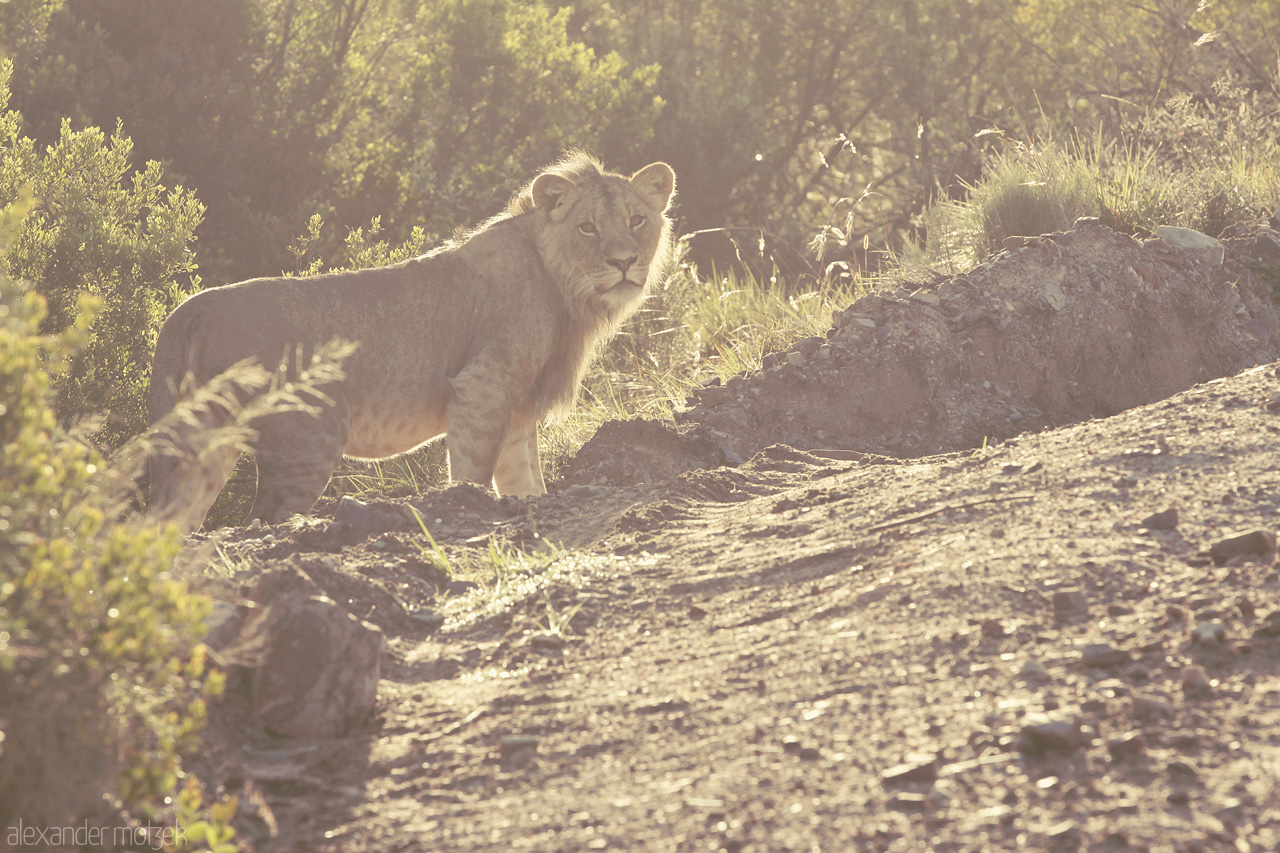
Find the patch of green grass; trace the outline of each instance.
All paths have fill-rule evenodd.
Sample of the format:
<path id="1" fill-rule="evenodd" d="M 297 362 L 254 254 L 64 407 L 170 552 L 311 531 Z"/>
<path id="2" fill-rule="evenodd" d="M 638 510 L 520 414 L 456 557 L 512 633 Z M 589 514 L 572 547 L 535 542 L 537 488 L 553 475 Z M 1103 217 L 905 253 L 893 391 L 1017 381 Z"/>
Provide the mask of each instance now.
<path id="1" fill-rule="evenodd" d="M 1203 103 L 1177 97 L 1147 115 L 1120 139 L 1074 136 L 1065 144 L 1049 136 L 1030 142 L 1010 141 L 986 162 L 981 180 L 967 186 L 964 199 L 942 199 L 929 206 L 921 216 L 924 245 L 909 245 L 898 260 L 897 277 L 909 276 L 916 266 L 950 274 L 967 271 L 999 250 L 1009 236 L 1034 236 L 1067 228 L 1080 216 L 1094 216 L 1121 233 L 1149 235 L 1160 225 L 1186 227 L 1217 237 L 1234 225 L 1266 219 L 1280 197 L 1280 112 L 1259 102 L 1260 95 L 1225 83 L 1218 85 L 1218 101 Z"/>

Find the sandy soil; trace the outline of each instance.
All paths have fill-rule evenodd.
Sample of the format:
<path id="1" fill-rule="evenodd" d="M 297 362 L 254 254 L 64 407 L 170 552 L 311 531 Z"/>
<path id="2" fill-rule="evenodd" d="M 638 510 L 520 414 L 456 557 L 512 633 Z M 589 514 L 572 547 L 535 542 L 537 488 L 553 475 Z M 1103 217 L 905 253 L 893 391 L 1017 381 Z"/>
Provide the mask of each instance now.
<path id="1" fill-rule="evenodd" d="M 208 775 L 241 795 L 238 834 L 259 851 L 885 850 L 1280 850 L 1280 576 L 1274 555 L 1280 479 L 1274 463 L 1280 396 L 1271 287 L 1250 262 L 1251 233 L 1221 253 L 1133 241 L 1088 224 L 1014 248 L 989 266 L 915 292 L 870 296 L 836 317 L 828 335 L 767 359 L 765 369 L 699 393 L 677 425 L 637 422 L 607 425 L 548 496 L 519 502 L 465 484 L 411 500 L 457 569 L 452 579 L 430 564 L 421 532 L 399 504 L 343 505 L 292 525 L 222 532 L 194 548 L 246 583 L 270 568 L 300 567 L 342 607 L 383 629 L 386 645 L 376 714 L 340 740 L 302 742 L 275 737 L 248 718 L 237 680 L 214 716 Z M 550 564 L 483 558 L 494 540 L 534 553 L 562 545 Z"/>

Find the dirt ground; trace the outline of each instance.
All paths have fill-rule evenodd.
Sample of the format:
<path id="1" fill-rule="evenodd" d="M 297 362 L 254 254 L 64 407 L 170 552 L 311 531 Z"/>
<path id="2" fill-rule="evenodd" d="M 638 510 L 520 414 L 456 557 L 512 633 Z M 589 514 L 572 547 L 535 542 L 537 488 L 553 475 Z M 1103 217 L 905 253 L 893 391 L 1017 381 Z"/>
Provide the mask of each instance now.
<path id="1" fill-rule="evenodd" d="M 237 678 L 213 715 L 207 775 L 240 795 L 238 835 L 257 851 L 914 850 L 1264 851 L 1280 849 L 1280 578 L 1275 551 L 1280 479 L 1274 460 L 1280 416 L 1276 314 L 1255 230 L 1217 250 L 1131 240 L 1086 222 L 1069 232 L 1025 242 L 976 271 L 908 292 L 870 295 L 835 317 L 829 334 L 768 358 L 763 369 L 699 391 L 677 425 L 638 421 L 605 425 L 547 496 L 521 502 L 461 484 L 411 501 L 457 570 L 451 578 L 430 562 L 422 532 L 399 503 L 343 504 L 291 525 L 223 531 L 193 545 L 192 559 L 210 559 L 243 585 L 270 568 L 301 568 L 339 604 L 385 633 L 377 712 L 342 739 L 303 742 L 276 737 L 249 718 Z M 554 558 L 520 561 L 510 549 L 542 554 L 556 544 Z M 507 542 L 506 557 L 486 560 L 492 542 Z"/>

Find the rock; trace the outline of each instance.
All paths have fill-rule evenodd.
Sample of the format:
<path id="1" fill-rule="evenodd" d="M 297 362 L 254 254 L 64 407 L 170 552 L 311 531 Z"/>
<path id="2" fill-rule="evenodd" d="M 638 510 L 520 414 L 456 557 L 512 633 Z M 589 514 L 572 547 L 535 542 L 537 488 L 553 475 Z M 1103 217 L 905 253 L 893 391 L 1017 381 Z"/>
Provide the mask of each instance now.
<path id="1" fill-rule="evenodd" d="M 1191 642 L 1221 647 L 1227 644 L 1226 626 L 1222 623 L 1215 621 L 1199 625 L 1191 631 Z"/>
<path id="2" fill-rule="evenodd" d="M 550 631 L 540 631 L 530 635 L 529 640 L 530 645 L 535 649 L 552 650 L 559 650 L 564 648 L 567 644 L 567 640 L 560 634 Z"/>
<path id="3" fill-rule="evenodd" d="M 222 651 L 231 645 L 238 637 L 241 625 L 240 609 L 226 601 L 214 600 L 209 614 L 203 621 L 206 631 L 203 641 L 212 651 Z"/>
<path id="4" fill-rule="evenodd" d="M 981 633 L 984 637 L 995 638 L 1003 638 L 1008 636 L 1008 631 L 1002 622 L 998 619 L 993 618 L 989 618 L 982 621 L 980 629 Z"/>
<path id="5" fill-rule="evenodd" d="M 954 798 L 957 789 L 954 783 L 947 780 L 937 780 L 927 794 L 929 805 L 935 810 L 941 810 L 947 808 Z"/>
<path id="6" fill-rule="evenodd" d="M 1195 764 L 1185 759 L 1174 759 L 1168 764 L 1167 769 L 1172 783 L 1184 785 L 1200 785 L 1200 774 Z"/>
<path id="7" fill-rule="evenodd" d="M 923 756 L 923 755 L 890 768 L 881 773 L 882 782 L 886 785 L 895 785 L 914 782 L 931 782 L 937 779 L 937 760 L 935 756 Z"/>
<path id="8" fill-rule="evenodd" d="M 1032 659 L 1028 659 L 1019 670 L 1018 678 L 1024 681 L 1031 682 L 1047 681 L 1051 679 L 1050 673 L 1042 664 Z"/>
<path id="9" fill-rule="evenodd" d="M 1222 244 L 1217 240 L 1201 232 L 1192 229 L 1163 225 L 1156 228 L 1154 235 L 1175 248 L 1192 249 L 1200 249 L 1221 248 Z"/>
<path id="10" fill-rule="evenodd" d="M 729 401 L 733 395 L 730 389 L 724 386 L 717 385 L 705 388 L 698 389 L 695 393 L 699 403 L 708 407 L 714 407 Z"/>
<path id="11" fill-rule="evenodd" d="M 526 749 L 536 750 L 540 742 L 539 737 L 532 735 L 508 735 L 501 738 L 499 744 L 499 753 L 504 757 Z"/>
<path id="12" fill-rule="evenodd" d="M 888 808 L 906 812 L 921 812 L 925 810 L 926 802 L 925 795 L 916 793 L 900 791 L 892 795 L 887 802 Z"/>
<path id="13" fill-rule="evenodd" d="M 1254 632 L 1254 637 L 1280 637 L 1280 610 L 1276 610 L 1267 614 L 1262 623 Z"/>
<path id="14" fill-rule="evenodd" d="M 1083 842 L 1081 830 L 1076 822 L 1068 819 L 1052 825 L 1045 829 L 1045 837 L 1054 853 L 1066 853 L 1070 851 L 1078 850 Z"/>
<path id="15" fill-rule="evenodd" d="M 1215 565 L 1222 565 L 1236 557 L 1246 555 L 1267 555 L 1276 549 L 1276 541 L 1274 535 L 1269 531 L 1260 528 L 1234 534 L 1217 540 L 1210 545 L 1209 554 Z"/>
<path id="16" fill-rule="evenodd" d="M 1086 667 L 1105 667 L 1117 665 L 1131 660 L 1131 655 L 1127 650 L 1117 648 L 1105 643 L 1088 644 L 1082 649 L 1080 663 Z"/>
<path id="17" fill-rule="evenodd" d="M 293 738 L 339 738 L 374 709 L 379 676 L 382 635 L 378 628 L 359 620 L 316 591 L 316 587 L 303 572 L 293 569 L 269 573 L 260 579 L 254 596 L 260 614 L 247 626 L 244 633 L 265 643 L 260 665 L 253 670 L 250 681 L 251 706 L 258 719 L 271 730 Z"/>
<path id="18" fill-rule="evenodd" d="M 1176 507 L 1171 507 L 1165 510 L 1151 514 L 1140 522 L 1140 526 L 1147 529 L 1156 530 L 1173 530 L 1178 526 L 1179 520 L 1179 515 Z"/>
<path id="19" fill-rule="evenodd" d="M 509 735 L 501 738 L 499 745 L 499 755 L 502 766 L 508 770 L 521 768 L 528 764 L 535 758 L 539 742 L 539 737 L 528 735 Z"/>
<path id="20" fill-rule="evenodd" d="M 1048 714 L 1040 713 L 1026 714 L 1025 723 L 1020 734 L 1019 748 L 1023 753 L 1038 754 L 1054 750 L 1067 750 L 1074 749 L 1084 744 L 1086 739 L 1082 731 L 1080 719 L 1067 713 Z"/>
<path id="21" fill-rule="evenodd" d="M 355 530 L 377 533 L 388 532 L 401 526 L 401 520 L 398 514 L 376 509 L 350 496 L 343 496 L 334 510 L 334 523 Z"/>
<path id="22" fill-rule="evenodd" d="M 1086 595 L 1081 589 L 1075 588 L 1057 590 L 1053 595 L 1052 600 L 1055 621 L 1061 625 L 1067 625 L 1079 623 L 1088 619 L 1088 605 Z"/>
<path id="23" fill-rule="evenodd" d="M 1131 707 L 1134 717 L 1149 719 L 1160 718 L 1170 718 L 1176 715 L 1176 707 L 1162 698 L 1146 694 L 1140 694 L 1133 697 Z"/>
<path id="24" fill-rule="evenodd" d="M 1255 258 L 1273 264 L 1280 264 L 1280 234 L 1270 228 L 1260 231 L 1255 237 L 1250 252 Z"/>
<path id="25" fill-rule="evenodd" d="M 1181 687 L 1184 693 L 1190 697 L 1197 697 L 1204 698 L 1212 695 L 1214 691 L 1211 681 L 1199 665 L 1188 665 L 1182 669 L 1180 676 Z"/>
<path id="26" fill-rule="evenodd" d="M 1145 751 L 1146 745 L 1145 738 L 1142 732 L 1135 730 L 1111 737 L 1107 742 L 1107 748 L 1114 760 L 1141 754 Z"/>

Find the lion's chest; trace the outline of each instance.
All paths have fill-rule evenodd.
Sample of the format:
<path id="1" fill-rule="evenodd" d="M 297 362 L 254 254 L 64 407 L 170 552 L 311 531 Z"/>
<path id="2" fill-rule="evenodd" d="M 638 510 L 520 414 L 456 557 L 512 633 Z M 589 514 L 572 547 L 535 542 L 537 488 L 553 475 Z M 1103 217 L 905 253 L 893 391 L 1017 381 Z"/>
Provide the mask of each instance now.
<path id="1" fill-rule="evenodd" d="M 445 413 L 385 406 L 360 408 L 352 412 L 344 452 L 345 456 L 369 459 L 380 459 L 408 452 L 443 434 L 446 426 Z"/>

